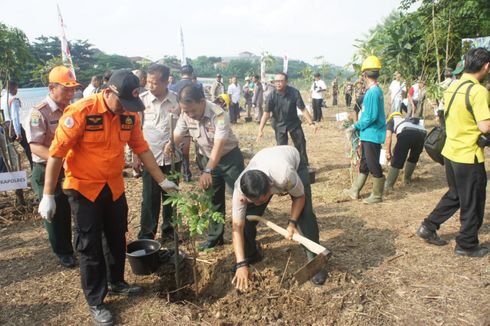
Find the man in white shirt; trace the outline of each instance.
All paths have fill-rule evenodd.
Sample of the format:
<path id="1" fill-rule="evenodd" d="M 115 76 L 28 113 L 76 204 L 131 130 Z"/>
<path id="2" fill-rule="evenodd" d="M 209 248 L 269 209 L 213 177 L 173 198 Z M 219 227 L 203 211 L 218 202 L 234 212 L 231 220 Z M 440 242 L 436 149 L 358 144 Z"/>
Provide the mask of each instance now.
<path id="1" fill-rule="evenodd" d="M 91 83 L 87 86 L 83 92 L 83 96 L 84 98 L 97 93 L 100 89 L 101 84 L 101 80 L 99 76 L 95 76 L 94 74 L 91 79 Z"/>
<path id="2" fill-rule="evenodd" d="M 327 88 L 323 80 L 320 79 L 320 74 L 315 72 L 314 76 L 314 80 L 311 87 L 313 115 L 313 121 L 317 122 L 321 121 L 322 117 L 322 109 L 323 95 Z"/>
<path id="3" fill-rule="evenodd" d="M 169 143 L 172 131 L 171 128 L 171 119 L 174 120 L 174 129 L 180 113 L 180 109 L 177 100 L 177 95 L 168 89 L 168 78 L 171 70 L 166 66 L 159 64 L 153 64 L 149 66 L 145 80 L 148 90 L 140 94 L 140 98 L 145 106 L 143 124 L 143 134 L 158 165 L 163 173 L 168 176 L 171 172 L 171 156 L 165 155 L 163 149 Z M 147 169 L 143 168 L 142 175 L 143 188 L 142 195 L 141 213 L 139 239 L 155 239 L 158 231 L 158 224 L 160 212 L 162 214 L 161 235 L 162 243 L 166 240 L 173 240 L 174 231 L 171 222 L 172 207 L 169 204 L 161 206 L 162 200 L 166 199 L 166 193 L 151 176 Z M 176 151 L 176 156 L 175 171 L 180 171 L 181 167 L 181 155 L 180 151 Z M 139 172 L 141 165 L 140 160 L 135 156 L 134 168 Z"/>
<path id="4" fill-rule="evenodd" d="M 238 85 L 236 76 L 231 77 L 231 82 L 229 86 L 227 92 L 229 96 L 230 94 L 231 100 L 229 112 L 230 120 L 231 124 L 236 124 L 239 117 L 239 110 L 240 112 L 239 101 L 241 92 L 240 85 Z"/>
<path id="5" fill-rule="evenodd" d="M 394 76 L 395 78 L 391 83 L 389 87 L 390 94 L 391 100 L 391 112 L 400 112 L 400 109 L 403 98 L 403 93 L 406 92 L 406 87 L 405 83 L 401 80 L 401 75 L 399 72 L 395 72 Z"/>

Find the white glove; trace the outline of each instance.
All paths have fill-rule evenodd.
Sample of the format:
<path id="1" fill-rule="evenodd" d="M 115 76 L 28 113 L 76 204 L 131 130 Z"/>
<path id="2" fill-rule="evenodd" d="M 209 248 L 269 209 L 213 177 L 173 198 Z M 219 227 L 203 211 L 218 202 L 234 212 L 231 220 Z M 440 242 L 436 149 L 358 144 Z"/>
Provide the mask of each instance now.
<path id="1" fill-rule="evenodd" d="M 56 208 L 55 195 L 51 195 L 43 194 L 42 198 L 39 205 L 38 210 L 38 211 L 44 220 L 45 219 L 49 222 L 51 222 L 53 218 L 56 211 Z"/>
<path id="2" fill-rule="evenodd" d="M 172 191 L 179 191 L 180 189 L 174 182 L 170 181 L 167 179 L 166 179 L 159 183 L 159 185 L 163 190 L 167 192 Z"/>

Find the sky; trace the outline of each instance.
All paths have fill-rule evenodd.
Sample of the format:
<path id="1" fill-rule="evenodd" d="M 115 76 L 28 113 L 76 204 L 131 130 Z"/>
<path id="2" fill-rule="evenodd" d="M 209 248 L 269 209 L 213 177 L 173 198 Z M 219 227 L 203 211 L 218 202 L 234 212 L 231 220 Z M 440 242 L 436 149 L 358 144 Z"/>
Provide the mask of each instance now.
<path id="1" fill-rule="evenodd" d="M 245 1 L 203 0 L 166 1 L 146 0 L 86 0 L 82 1 L 64 0 L 22 0 L 18 1 L 0 0 L 0 22 L 23 30 L 31 42 L 38 36 L 60 36 L 56 4 L 59 4 L 64 21 L 68 40 L 87 40 L 105 53 L 129 56 L 143 56 L 155 61 L 166 55 L 175 55 L 180 58 L 180 25 L 183 31 L 186 57 L 193 58 L 201 55 L 210 56 L 235 56 L 244 51 L 248 51 L 258 55 L 265 50 L 276 56 L 286 55 L 291 59 L 303 60 L 312 64 L 320 64 L 322 56 L 326 62 L 342 66 L 349 63 L 355 51 L 355 39 L 364 38 L 368 30 L 380 22 L 399 6 L 400 0 L 252 0 Z"/>

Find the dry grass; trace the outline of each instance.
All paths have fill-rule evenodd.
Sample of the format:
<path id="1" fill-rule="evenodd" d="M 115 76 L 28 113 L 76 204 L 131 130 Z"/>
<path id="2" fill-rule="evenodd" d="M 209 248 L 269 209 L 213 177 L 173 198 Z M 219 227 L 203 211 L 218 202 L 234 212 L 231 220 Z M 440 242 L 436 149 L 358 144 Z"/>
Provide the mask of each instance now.
<path id="1" fill-rule="evenodd" d="M 118 324 L 133 325 L 264 325 L 268 324 L 287 325 L 490 325 L 490 271 L 489 258 L 479 259 L 456 258 L 453 253 L 455 235 L 460 227 L 457 214 L 442 227 L 440 234 L 451 243 L 445 247 L 428 246 L 413 234 L 424 217 L 429 213 L 446 189 L 443 169 L 423 155 L 419 168 L 415 171 L 413 186 L 407 187 L 398 182 L 395 193 L 386 197 L 383 203 L 372 206 L 363 205 L 361 201 L 346 201 L 341 194 L 342 189 L 349 186 L 349 161 L 345 154 L 347 141 L 335 122 L 327 120 L 316 135 L 305 125 L 311 165 L 317 168 L 317 182 L 312 187 L 315 207 L 323 244 L 334 253 L 328 265 L 329 279 L 323 288 L 308 284 L 298 287 L 291 282 L 291 274 L 304 263 L 304 254 L 300 248 L 263 227 L 259 227 L 259 238 L 265 250 L 265 259 L 254 267 L 254 280 L 252 290 L 241 296 L 232 288 L 229 269 L 233 261 L 229 222 L 226 227 L 226 246 L 213 252 L 199 254 L 201 296 L 197 298 L 188 290 L 179 298 L 167 293 L 174 290 L 171 267 L 163 267 L 154 275 L 143 277 L 133 275 L 128 264 L 125 279 L 143 285 L 145 294 L 136 298 L 108 297 L 107 302 L 116 315 Z M 78 270 L 67 270 L 60 267 L 51 252 L 40 219 L 31 213 L 17 212 L 7 203 L 1 212 L 0 245 L 0 325 L 82 325 L 91 323 L 81 289 Z M 241 148 L 249 154 L 274 143 L 273 131 L 268 127 L 263 142 L 257 146 L 255 140 L 256 124 L 240 124 L 234 128 L 241 141 Z M 127 194 L 130 206 L 129 238 L 134 239 L 138 231 L 141 185 L 140 179 L 127 179 Z M 273 198 L 267 217 L 284 226 L 290 205 L 287 198 Z M 481 243 L 490 243 L 488 213 L 480 233 Z M 14 198 L 0 195 L 0 207 Z M 371 187 L 369 180 L 361 195 L 367 196 Z M 325 111 L 329 118 L 338 110 L 329 108 Z M 289 255 L 291 256 L 284 278 L 281 282 Z"/>

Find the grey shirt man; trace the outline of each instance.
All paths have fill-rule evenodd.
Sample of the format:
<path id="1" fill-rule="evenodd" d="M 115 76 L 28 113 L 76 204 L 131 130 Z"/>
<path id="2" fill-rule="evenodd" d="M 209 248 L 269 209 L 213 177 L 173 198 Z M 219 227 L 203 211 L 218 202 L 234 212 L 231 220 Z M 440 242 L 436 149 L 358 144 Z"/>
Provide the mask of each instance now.
<path id="1" fill-rule="evenodd" d="M 240 186 L 240 181 L 243 174 L 249 170 L 259 170 L 265 173 L 269 179 L 271 184 L 271 190 L 272 194 L 288 194 L 294 197 L 298 197 L 305 194 L 304 186 L 297 171 L 300 163 L 300 156 L 298 150 L 291 146 L 284 145 L 282 146 L 276 146 L 264 149 L 258 152 L 250 161 L 248 165 L 235 182 L 232 200 L 232 218 L 242 220 L 246 218 L 247 203 L 242 202 L 240 199 L 243 195 Z"/>
<path id="2" fill-rule="evenodd" d="M 161 101 L 149 91 L 146 91 L 139 95 L 145 106 L 143 125 L 143 134 L 148 143 L 158 165 L 162 166 L 171 164 L 171 159 L 169 156 L 165 155 L 163 150 L 166 144 L 170 141 L 171 131 L 171 119 L 174 119 L 174 127 L 180 114 L 180 109 L 177 100 L 177 95 L 169 90 L 167 96 Z M 177 151 L 176 153 L 177 161 L 181 161 L 181 154 Z"/>
<path id="3" fill-rule="evenodd" d="M 233 134 L 229 117 L 227 113 L 220 107 L 206 100 L 206 105 L 203 116 L 200 120 L 191 119 L 185 112 L 182 112 L 177 122 L 175 133 L 179 135 L 189 134 L 192 138 L 197 143 L 200 153 L 210 158 L 215 139 L 227 139 L 222 151 L 222 156 L 224 156 L 236 147 L 238 146 L 238 138 Z"/>
<path id="4" fill-rule="evenodd" d="M 49 148 L 54 138 L 56 128 L 57 128 L 59 119 L 63 114 L 63 110 L 59 108 L 57 104 L 53 101 L 49 95 L 43 100 L 43 101 L 31 109 L 25 125 L 26 137 L 28 143 L 37 143 Z M 40 163 L 46 163 L 46 160 L 32 153 L 33 162 Z"/>
<path id="5" fill-rule="evenodd" d="M 211 101 L 215 101 L 216 99 L 219 95 L 224 93 L 224 85 L 221 81 L 215 80 L 212 85 L 211 88 L 210 93 L 211 97 Z"/>

